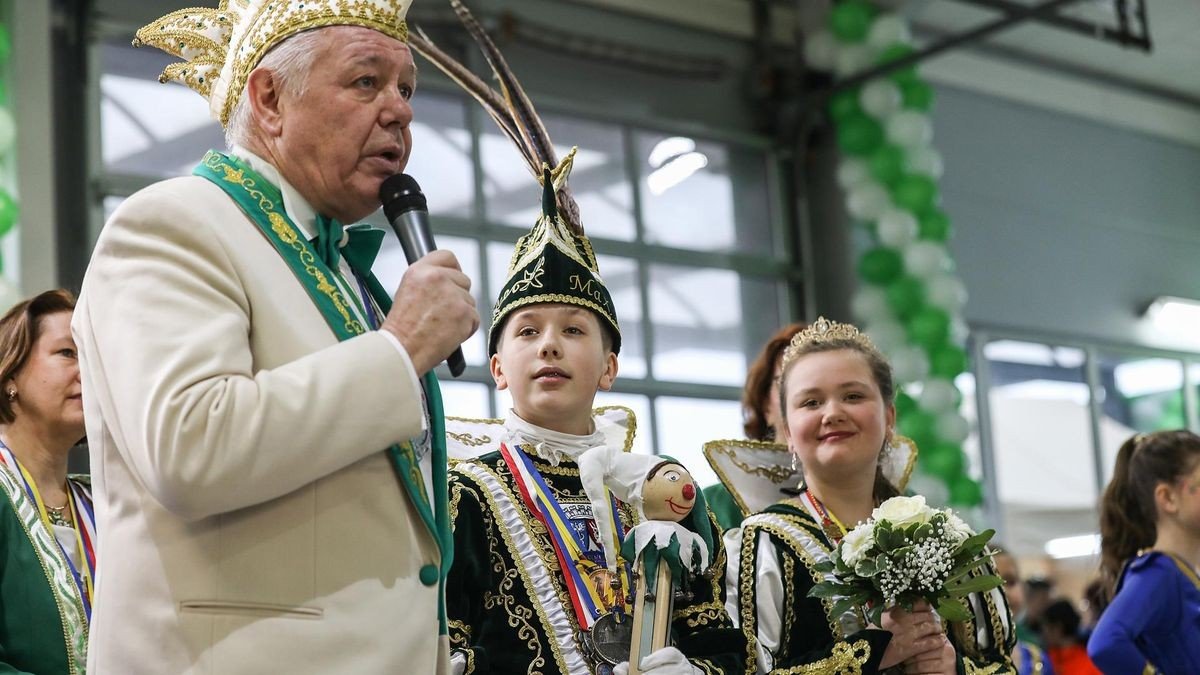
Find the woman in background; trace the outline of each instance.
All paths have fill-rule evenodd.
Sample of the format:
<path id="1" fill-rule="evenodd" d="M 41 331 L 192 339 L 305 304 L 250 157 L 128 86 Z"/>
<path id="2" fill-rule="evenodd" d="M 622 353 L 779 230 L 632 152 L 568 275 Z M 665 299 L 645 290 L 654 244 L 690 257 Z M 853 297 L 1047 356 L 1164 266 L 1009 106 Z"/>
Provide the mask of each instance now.
<path id="1" fill-rule="evenodd" d="M 0 671 L 54 675 L 82 672 L 86 662 L 85 653 L 95 562 L 93 549 L 95 528 L 89 482 L 85 477 L 67 476 L 68 452 L 85 434 L 79 367 L 70 325 L 75 300 L 67 291 L 51 290 L 15 305 L 0 320 L 0 450 Z"/>
<path id="2" fill-rule="evenodd" d="M 1093 662 L 1105 673 L 1139 673 L 1149 666 L 1166 675 L 1200 673 L 1200 526 L 1200 437 L 1186 430 L 1138 434 L 1124 443 L 1118 453 L 1112 479 L 1101 502 L 1101 570 L 1113 595 L 1112 603 L 1105 609 L 1087 644 Z"/>

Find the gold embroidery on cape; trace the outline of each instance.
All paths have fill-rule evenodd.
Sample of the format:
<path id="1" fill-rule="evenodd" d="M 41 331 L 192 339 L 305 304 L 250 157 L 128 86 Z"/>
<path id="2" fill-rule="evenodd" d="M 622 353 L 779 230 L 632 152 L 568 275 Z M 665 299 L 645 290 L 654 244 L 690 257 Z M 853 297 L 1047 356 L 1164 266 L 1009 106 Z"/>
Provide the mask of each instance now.
<path id="1" fill-rule="evenodd" d="M 865 640 L 858 640 L 851 644 L 843 641 L 836 642 L 833 647 L 833 652 L 831 656 L 813 663 L 772 671 L 778 675 L 862 675 L 862 666 L 866 664 L 870 657 L 870 644 Z"/>
<path id="2" fill-rule="evenodd" d="M 448 436 L 468 447 L 479 447 L 491 443 L 492 440 L 490 436 L 485 435 L 477 437 L 469 433 L 456 433 L 447 431 Z"/>

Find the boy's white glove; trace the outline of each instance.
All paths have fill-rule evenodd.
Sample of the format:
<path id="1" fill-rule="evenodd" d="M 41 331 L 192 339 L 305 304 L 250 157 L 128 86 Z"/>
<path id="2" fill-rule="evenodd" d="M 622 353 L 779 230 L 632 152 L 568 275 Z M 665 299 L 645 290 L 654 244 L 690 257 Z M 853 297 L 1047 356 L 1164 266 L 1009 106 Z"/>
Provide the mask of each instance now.
<path id="1" fill-rule="evenodd" d="M 451 675 L 464 675 L 468 664 L 467 656 L 461 650 L 455 650 L 451 652 L 450 659 L 450 667 Z"/>
<path id="2" fill-rule="evenodd" d="M 690 664 L 684 654 L 674 647 L 665 647 L 654 652 L 642 659 L 641 672 L 650 675 L 703 675 L 701 671 Z M 614 675 L 627 675 L 629 666 L 627 661 L 614 667 Z"/>

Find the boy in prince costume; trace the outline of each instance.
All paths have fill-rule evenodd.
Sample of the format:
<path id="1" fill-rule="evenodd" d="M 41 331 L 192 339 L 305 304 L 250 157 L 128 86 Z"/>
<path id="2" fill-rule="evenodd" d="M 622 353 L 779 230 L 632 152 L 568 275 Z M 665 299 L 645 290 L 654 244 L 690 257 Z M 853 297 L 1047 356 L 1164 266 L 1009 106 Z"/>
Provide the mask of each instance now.
<path id="1" fill-rule="evenodd" d="M 565 185 L 574 153 L 557 162 L 546 133 L 497 50 L 461 3 L 451 1 L 461 20 L 481 45 L 504 90 L 503 98 L 421 36 L 414 36 L 414 47 L 476 96 L 522 151 L 532 172 L 542 180 L 542 216 L 532 230 L 518 242 L 493 313 L 488 342 L 491 372 L 499 388 L 511 391 L 514 405 L 505 420 L 448 420 L 450 455 L 473 458 L 457 462 L 450 473 L 450 501 L 456 553 L 448 581 L 447 601 L 454 673 L 610 673 L 628 657 L 632 581 L 628 565 L 608 566 L 605 556 L 637 520 L 636 508 L 610 497 L 593 504 L 581 480 L 578 459 L 586 451 L 600 447 L 619 453 L 629 450 L 634 424 L 630 411 L 592 409 L 596 390 L 608 390 L 616 377 L 621 335 L 611 297 L 599 274 L 596 259 Z M 657 651 L 653 673 L 741 672 L 745 643 L 723 611 L 719 574 L 725 558 L 715 556 L 711 564 L 690 588 L 690 599 L 679 604 L 674 620 L 678 646 Z M 712 522 L 705 519 L 711 537 L 717 532 Z"/>

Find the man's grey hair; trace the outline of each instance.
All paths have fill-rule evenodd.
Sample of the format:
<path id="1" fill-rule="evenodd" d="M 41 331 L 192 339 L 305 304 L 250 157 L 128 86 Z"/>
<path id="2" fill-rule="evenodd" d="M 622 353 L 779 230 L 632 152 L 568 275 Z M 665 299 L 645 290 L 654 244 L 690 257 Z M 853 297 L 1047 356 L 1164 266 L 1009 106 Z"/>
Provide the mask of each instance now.
<path id="1" fill-rule="evenodd" d="M 280 90 L 292 97 L 302 96 L 306 90 L 310 73 L 319 49 L 318 43 L 321 39 L 320 29 L 305 31 L 289 37 L 270 49 L 254 69 L 264 68 L 272 71 Z M 248 81 L 231 113 L 225 129 L 225 140 L 228 148 L 238 145 L 244 146 L 257 129 L 248 102 Z"/>

